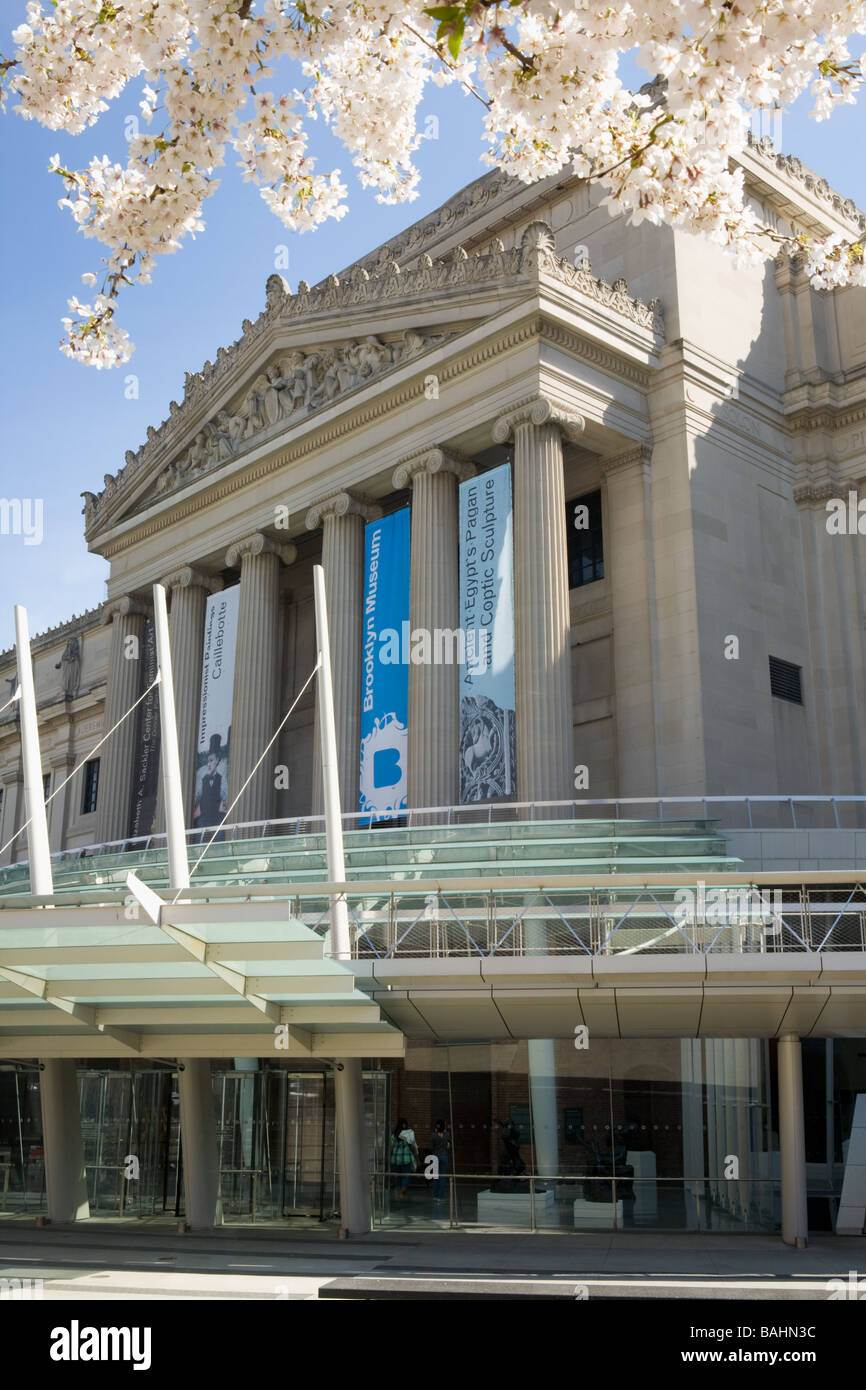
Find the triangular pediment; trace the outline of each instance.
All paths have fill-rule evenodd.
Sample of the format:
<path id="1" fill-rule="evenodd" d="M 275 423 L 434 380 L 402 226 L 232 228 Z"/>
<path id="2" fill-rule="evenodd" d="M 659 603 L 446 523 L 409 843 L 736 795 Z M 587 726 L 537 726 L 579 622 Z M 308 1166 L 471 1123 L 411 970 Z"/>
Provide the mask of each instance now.
<path id="1" fill-rule="evenodd" d="M 228 466 L 259 447 L 315 425 L 316 416 L 353 403 L 353 398 L 424 367 L 424 360 L 479 325 L 538 293 L 542 280 L 592 300 L 653 334 L 660 332 L 656 308 L 629 297 L 624 281 L 611 286 L 557 256 L 552 231 L 542 222 L 532 222 L 514 247 L 506 249 L 498 238 L 471 255 L 459 246 L 437 261 L 422 253 L 408 271 L 391 261 L 375 275 L 356 265 L 341 279 L 333 275 L 312 289 L 302 281 L 293 295 L 280 277 L 272 274 L 267 284 L 267 307 L 254 323 L 245 320 L 242 337 L 196 374 L 187 374 L 183 404 L 172 402 L 169 418 L 157 429 L 149 428 L 147 441 L 114 477 L 107 474 L 102 494 L 84 493 L 86 535 L 91 544 L 129 517 L 179 493 L 199 479 Z M 347 337 L 347 320 L 355 332 Z"/>

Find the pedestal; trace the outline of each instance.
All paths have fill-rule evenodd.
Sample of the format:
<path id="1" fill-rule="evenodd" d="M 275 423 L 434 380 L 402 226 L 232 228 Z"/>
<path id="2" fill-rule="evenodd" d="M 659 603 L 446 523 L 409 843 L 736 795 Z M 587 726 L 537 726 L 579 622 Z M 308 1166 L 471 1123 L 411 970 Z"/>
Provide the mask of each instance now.
<path id="1" fill-rule="evenodd" d="M 477 1219 L 479 1224 L 531 1228 L 531 1199 L 529 1191 L 516 1193 L 500 1193 L 493 1190 L 484 1190 L 477 1194 Z M 535 1225 L 552 1225 L 555 1208 L 553 1189 L 536 1191 L 534 1199 L 535 1211 Z"/>

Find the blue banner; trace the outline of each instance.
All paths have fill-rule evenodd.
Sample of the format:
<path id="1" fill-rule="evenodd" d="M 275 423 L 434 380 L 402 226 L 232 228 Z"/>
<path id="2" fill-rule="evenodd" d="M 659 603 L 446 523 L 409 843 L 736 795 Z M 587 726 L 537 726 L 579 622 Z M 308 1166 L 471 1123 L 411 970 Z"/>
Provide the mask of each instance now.
<path id="1" fill-rule="evenodd" d="M 408 701 L 408 663 L 382 659 L 383 647 L 390 644 L 392 634 L 401 634 L 409 625 L 410 579 L 410 512 L 405 508 L 365 526 L 365 579 L 362 644 L 362 683 L 360 809 L 374 821 L 397 817 L 405 811 L 407 804 Z"/>
<path id="2" fill-rule="evenodd" d="M 460 671 L 460 804 L 516 795 L 512 500 L 510 465 L 506 464 L 461 483 L 459 490 L 460 546 L 460 608 L 466 655 Z"/>

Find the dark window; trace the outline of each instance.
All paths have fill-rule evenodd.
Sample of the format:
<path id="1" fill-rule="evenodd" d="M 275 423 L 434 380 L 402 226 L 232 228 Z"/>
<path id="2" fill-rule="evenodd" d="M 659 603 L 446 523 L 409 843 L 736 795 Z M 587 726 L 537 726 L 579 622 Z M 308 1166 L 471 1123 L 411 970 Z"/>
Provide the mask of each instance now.
<path id="1" fill-rule="evenodd" d="M 45 801 L 47 801 L 50 793 L 51 775 L 52 774 L 48 773 L 43 775 L 43 797 Z"/>
<path id="2" fill-rule="evenodd" d="M 597 490 L 569 501 L 566 505 L 569 587 L 571 589 L 602 579 L 604 574 L 601 492 Z"/>
<path id="3" fill-rule="evenodd" d="M 82 814 L 88 814 L 96 811 L 97 801 L 100 759 L 89 760 L 85 765 L 82 804 Z"/>
<path id="4" fill-rule="evenodd" d="M 771 694 L 775 697 L 799 704 L 803 704 L 801 674 L 801 667 L 775 657 L 769 656 Z"/>
<path id="5" fill-rule="evenodd" d="M 2 824 L 2 819 L 3 805 L 5 792 L 5 788 L 0 787 L 0 824 Z"/>

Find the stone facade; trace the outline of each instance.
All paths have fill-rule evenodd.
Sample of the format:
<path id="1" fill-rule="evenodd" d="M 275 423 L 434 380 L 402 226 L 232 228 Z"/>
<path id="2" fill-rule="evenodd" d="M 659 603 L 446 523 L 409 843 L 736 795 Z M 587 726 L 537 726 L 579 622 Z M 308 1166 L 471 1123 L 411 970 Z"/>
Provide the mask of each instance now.
<path id="1" fill-rule="evenodd" d="M 511 459 L 514 487 L 518 800 L 571 796 L 576 765 L 587 767 L 589 797 L 725 794 L 866 793 L 866 529 L 833 535 L 826 524 L 829 499 L 866 499 L 866 290 L 814 293 L 799 262 L 785 257 L 743 270 L 711 242 L 668 228 L 632 227 L 602 206 L 599 192 L 574 179 L 550 180 L 528 187 L 491 173 L 376 252 L 312 288 L 270 277 L 263 313 L 187 382 L 184 397 L 99 493 L 84 493 L 87 546 L 110 561 L 109 606 L 35 641 L 44 757 L 76 759 L 127 697 L 119 650 L 126 628 L 141 622 L 156 580 L 171 591 L 173 641 L 197 647 L 207 590 L 240 582 L 242 618 L 232 740 L 245 774 L 315 665 L 311 567 L 324 555 L 332 627 L 345 810 L 357 807 L 358 633 L 364 521 L 409 500 L 413 508 L 412 623 L 453 627 L 456 597 L 456 491 L 459 479 Z M 457 698 L 451 673 L 418 669 L 410 682 L 410 799 L 415 806 L 455 799 Z M 863 215 L 797 162 L 755 145 L 742 156 L 747 180 L 770 225 L 861 233 Z M 306 815 L 320 807 L 312 686 L 283 731 L 272 760 L 290 769 L 287 787 L 265 773 L 249 788 L 242 820 Z M 605 575 L 568 590 L 566 501 L 601 491 Z M 54 847 L 122 836 L 127 753 L 109 755 L 97 820 L 87 824 L 68 807 L 51 836 Z M 176 653 L 185 778 L 192 777 L 190 742 L 197 713 L 199 652 Z M 0 782 L 5 788 L 1 843 L 8 838 L 20 787 L 14 715 L 0 716 Z M 770 657 L 800 669 L 802 704 L 770 694 Z M 0 681 L 12 677 L 14 653 L 0 654 Z"/>

